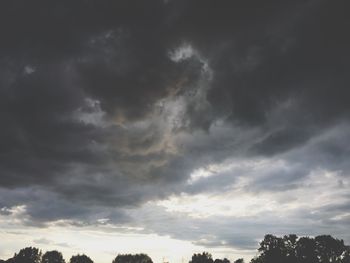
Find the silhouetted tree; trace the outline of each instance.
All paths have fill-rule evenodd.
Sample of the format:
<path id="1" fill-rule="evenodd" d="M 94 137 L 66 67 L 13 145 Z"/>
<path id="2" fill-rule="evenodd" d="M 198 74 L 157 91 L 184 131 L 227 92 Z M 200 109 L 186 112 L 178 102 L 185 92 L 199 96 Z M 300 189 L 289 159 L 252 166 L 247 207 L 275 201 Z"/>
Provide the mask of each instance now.
<path id="1" fill-rule="evenodd" d="M 346 247 L 345 248 L 345 249 L 342 255 L 342 259 L 341 262 L 344 263 L 350 263 L 350 246 Z"/>
<path id="2" fill-rule="evenodd" d="M 252 263 L 350 263 L 350 247 L 345 245 L 343 240 L 336 239 L 329 235 L 321 235 L 314 238 L 306 237 L 298 238 L 295 234 L 286 235 L 282 238 L 269 234 L 264 237 L 258 249 L 259 254 L 249 262 Z M 11 258 L 7 260 L 0 260 L 0 263 L 65 263 L 62 254 L 57 251 L 48 251 L 43 256 L 41 252 L 38 248 L 30 247 L 22 249 Z M 119 254 L 111 263 L 153 263 L 151 258 L 145 254 Z M 227 258 L 213 260 L 212 255 L 206 251 L 202 253 L 193 254 L 189 263 L 231 263 Z M 69 263 L 94 263 L 88 256 L 79 254 L 71 257 Z M 244 263 L 244 260 L 241 258 L 234 261 L 234 263 Z"/>
<path id="3" fill-rule="evenodd" d="M 323 236 L 318 236 L 315 238 L 316 244 L 316 249 L 319 260 L 320 263 L 335 263 L 333 262 L 340 263 L 341 261 L 341 257 L 345 249 L 345 246 L 343 240 L 336 239 L 332 237 L 329 235 L 321 235 Z"/>
<path id="4" fill-rule="evenodd" d="M 65 263 L 65 261 L 61 253 L 55 250 L 53 251 L 49 251 L 47 252 L 42 256 L 41 263 Z"/>
<path id="5" fill-rule="evenodd" d="M 266 235 L 260 244 L 259 255 L 252 259 L 250 263 L 326 263 L 350 263 L 350 251 L 349 247 L 346 247 L 343 240 L 336 239 L 328 235 L 317 236 L 316 238 L 304 237 L 299 238 L 295 235 L 288 235 L 281 238 L 270 235 Z"/>
<path id="6" fill-rule="evenodd" d="M 226 258 L 222 259 L 216 259 L 215 258 L 214 263 L 230 263 L 230 261 Z"/>
<path id="7" fill-rule="evenodd" d="M 80 255 L 79 254 L 71 257 L 69 262 L 72 263 L 94 263 L 89 257 L 85 255 L 86 254 Z"/>
<path id="8" fill-rule="evenodd" d="M 147 255 L 145 254 L 133 254 L 135 255 L 129 254 L 123 254 L 125 255 L 119 254 L 113 261 L 113 263 L 153 263 L 152 259 Z"/>
<path id="9" fill-rule="evenodd" d="M 190 263 L 212 263 L 214 262 L 212 258 L 212 255 L 207 252 L 203 252 L 202 254 L 198 253 L 199 254 L 194 254 L 193 253 L 192 258 L 189 262 Z"/>
<path id="10" fill-rule="evenodd" d="M 259 255 L 259 256 L 254 257 L 251 261 L 251 263 L 264 263 L 265 262 L 263 258 Z"/>
<path id="11" fill-rule="evenodd" d="M 13 258 L 9 260 L 10 262 L 19 263 L 40 263 L 41 259 L 41 252 L 38 248 L 32 247 L 27 247 L 25 248 L 20 250 L 18 254 L 15 254 Z"/>
<path id="12" fill-rule="evenodd" d="M 306 237 L 302 237 L 297 241 L 296 248 L 296 252 L 297 262 L 300 263 L 318 263 L 318 258 L 316 248 L 316 243 L 314 239 L 312 238 Z"/>
<path id="13" fill-rule="evenodd" d="M 296 250 L 296 245 L 298 238 L 295 234 L 291 234 L 289 235 L 285 235 L 283 238 L 284 244 L 285 258 L 286 256 L 285 263 L 293 263 L 297 262 L 295 248 Z"/>
<path id="14" fill-rule="evenodd" d="M 269 234 L 270 235 L 265 235 L 264 239 L 260 244 L 260 248 L 257 250 L 260 252 L 260 256 L 253 262 L 286 262 L 287 256 L 285 245 L 283 239 Z"/>

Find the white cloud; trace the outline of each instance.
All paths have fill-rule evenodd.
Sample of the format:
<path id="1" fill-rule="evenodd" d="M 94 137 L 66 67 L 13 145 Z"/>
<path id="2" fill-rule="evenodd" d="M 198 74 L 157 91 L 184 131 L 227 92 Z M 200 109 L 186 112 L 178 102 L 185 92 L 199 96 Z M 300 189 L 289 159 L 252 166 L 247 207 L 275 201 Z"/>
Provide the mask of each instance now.
<path id="1" fill-rule="evenodd" d="M 175 62 L 180 62 L 183 60 L 185 60 L 190 58 L 193 56 L 197 55 L 197 53 L 190 44 L 184 44 L 182 45 L 170 52 L 169 53 L 169 58 Z"/>
<path id="2" fill-rule="evenodd" d="M 29 75 L 30 75 L 36 72 L 36 67 L 35 67 L 31 65 L 26 65 L 24 68 L 24 74 Z"/>

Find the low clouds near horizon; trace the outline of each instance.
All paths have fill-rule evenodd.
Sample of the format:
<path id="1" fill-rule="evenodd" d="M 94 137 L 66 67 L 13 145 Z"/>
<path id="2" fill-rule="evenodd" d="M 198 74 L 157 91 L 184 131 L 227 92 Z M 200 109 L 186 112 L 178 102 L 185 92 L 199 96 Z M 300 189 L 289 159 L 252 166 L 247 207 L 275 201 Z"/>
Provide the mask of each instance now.
<path id="1" fill-rule="evenodd" d="M 106 1 L 81 0 L 75 1 L 31 1 L 13 0 L 0 3 L 0 226 L 11 228 L 69 226 L 124 233 L 155 234 L 188 241 L 209 248 L 223 248 L 252 251 L 265 233 L 310 235 L 331 234 L 350 242 L 348 230 L 350 223 L 350 164 L 349 48 L 350 40 L 347 32 L 350 25 L 346 1 L 307 0 L 286 2 L 278 1 L 222 1 L 196 0 Z M 48 237 L 36 236 L 35 242 L 57 244 Z"/>

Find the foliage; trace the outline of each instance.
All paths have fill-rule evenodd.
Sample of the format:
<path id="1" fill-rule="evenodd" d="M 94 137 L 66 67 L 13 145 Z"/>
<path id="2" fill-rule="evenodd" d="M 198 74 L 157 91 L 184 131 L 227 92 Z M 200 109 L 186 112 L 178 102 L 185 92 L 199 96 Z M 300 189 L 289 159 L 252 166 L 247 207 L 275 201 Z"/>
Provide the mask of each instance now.
<path id="1" fill-rule="evenodd" d="M 38 248 L 32 247 L 27 247 L 23 249 L 22 249 L 16 254 L 14 256 L 11 260 L 11 262 L 16 263 L 40 263 L 41 259 L 41 252 Z"/>
<path id="2" fill-rule="evenodd" d="M 226 258 L 222 259 L 216 259 L 215 258 L 214 263 L 230 263 L 230 261 Z"/>
<path id="3" fill-rule="evenodd" d="M 72 263 L 94 263 L 89 257 L 85 255 L 86 254 L 80 255 L 79 254 L 71 257 L 69 262 Z"/>
<path id="4" fill-rule="evenodd" d="M 259 255 L 252 260 L 251 263 L 278 263 L 282 262 L 291 263 L 344 263 L 349 261 L 350 255 L 348 255 L 348 249 L 344 244 L 343 240 L 336 239 L 328 235 L 317 236 L 316 238 L 304 237 L 299 238 L 295 235 L 284 236 L 283 238 L 272 235 L 266 235 L 260 245 L 259 250 L 258 248 Z"/>
<path id="5" fill-rule="evenodd" d="M 125 255 L 119 254 L 113 261 L 113 263 L 153 263 L 151 258 L 148 255 L 144 254 L 134 254 L 136 255 L 128 254 L 123 254 Z"/>
<path id="6" fill-rule="evenodd" d="M 189 263 L 212 263 L 214 262 L 212 258 L 212 255 L 211 254 L 207 252 L 203 252 L 202 254 L 198 253 L 199 254 L 193 254 L 192 258 Z"/>
<path id="7" fill-rule="evenodd" d="M 53 251 L 49 251 L 47 252 L 42 256 L 41 263 L 65 263 L 65 261 L 61 253 L 55 250 Z"/>
<path id="8" fill-rule="evenodd" d="M 249 262 L 252 263 L 350 263 L 350 247 L 345 245 L 343 240 L 336 239 L 329 235 L 321 235 L 314 238 L 310 237 L 298 237 L 293 234 L 280 237 L 269 234 L 259 243 L 258 255 Z M 22 249 L 11 258 L 7 260 L 0 260 L 0 263 L 66 263 L 61 253 L 55 250 L 46 252 L 43 256 L 39 249 L 34 247 L 27 247 Z M 151 258 L 145 254 L 118 254 L 112 263 L 153 263 Z M 207 252 L 193 254 L 189 263 L 231 263 L 227 258 L 214 260 L 211 254 Z M 70 258 L 69 263 L 94 263 L 88 256 L 78 254 Z M 234 263 L 244 263 L 244 260 L 241 258 L 234 261 Z"/>

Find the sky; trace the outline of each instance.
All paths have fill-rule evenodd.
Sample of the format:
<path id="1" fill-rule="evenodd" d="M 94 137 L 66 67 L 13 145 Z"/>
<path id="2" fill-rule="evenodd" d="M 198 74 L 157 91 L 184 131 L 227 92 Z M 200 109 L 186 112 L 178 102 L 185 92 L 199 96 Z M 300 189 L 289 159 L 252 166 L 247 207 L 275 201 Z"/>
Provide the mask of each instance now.
<path id="1" fill-rule="evenodd" d="M 3 0 L 0 5 L 0 258 L 6 259 L 22 248 L 35 245 L 44 251 L 55 249 L 62 251 L 65 258 L 78 253 L 86 253 L 97 263 L 109 263 L 119 253 L 147 253 L 157 262 L 168 261 L 175 263 L 187 262 L 193 253 L 208 251 L 215 257 L 234 259 L 241 257 L 248 259 L 254 256 L 259 242 L 265 234 L 312 236 L 328 233 L 350 244 L 350 73 L 349 3 L 345 0 L 298 0 L 288 1 L 266 0 L 147 0 L 75 0 Z"/>

